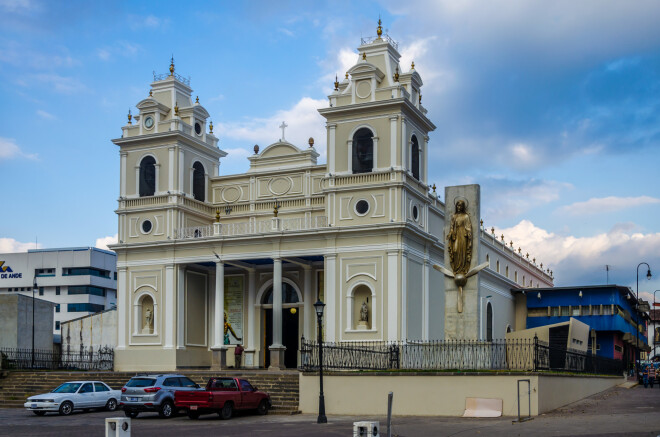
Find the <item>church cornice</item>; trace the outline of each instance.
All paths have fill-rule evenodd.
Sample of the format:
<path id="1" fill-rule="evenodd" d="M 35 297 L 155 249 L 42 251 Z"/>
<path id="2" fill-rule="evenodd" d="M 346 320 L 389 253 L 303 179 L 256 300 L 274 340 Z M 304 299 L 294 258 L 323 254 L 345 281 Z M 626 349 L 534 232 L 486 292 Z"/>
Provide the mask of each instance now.
<path id="1" fill-rule="evenodd" d="M 147 144 L 152 148 L 155 141 L 164 147 L 171 147 L 172 143 L 181 142 L 194 146 L 205 152 L 213 155 L 218 158 L 227 156 L 228 153 L 216 147 L 212 147 L 208 144 L 192 136 L 186 134 L 180 131 L 170 131 L 165 132 L 119 138 L 110 140 L 116 145 L 122 147 L 128 147 L 143 146 Z"/>
<path id="2" fill-rule="evenodd" d="M 319 109 L 318 112 L 327 118 L 329 116 L 340 116 L 366 110 L 377 110 L 389 111 L 400 110 L 401 105 L 405 107 L 406 116 L 413 116 L 417 118 L 426 131 L 433 131 L 437 127 L 416 107 L 406 98 L 401 97 L 392 99 L 369 102 L 358 103 Z"/>

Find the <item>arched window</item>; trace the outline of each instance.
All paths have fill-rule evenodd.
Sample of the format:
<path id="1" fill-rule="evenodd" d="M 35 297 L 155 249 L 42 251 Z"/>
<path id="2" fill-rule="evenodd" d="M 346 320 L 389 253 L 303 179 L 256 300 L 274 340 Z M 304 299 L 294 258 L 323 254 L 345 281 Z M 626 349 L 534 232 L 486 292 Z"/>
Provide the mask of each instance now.
<path id="1" fill-rule="evenodd" d="M 499 273 L 500 273 L 500 266 L 499 259 L 496 263 L 496 272 Z"/>
<path id="2" fill-rule="evenodd" d="M 153 196 L 155 192 L 156 174 L 155 159 L 151 156 L 147 156 L 140 162 L 139 181 L 139 197 L 149 196 Z"/>
<path id="3" fill-rule="evenodd" d="M 293 286 L 285 282 L 282 282 L 282 303 L 299 303 L 298 295 L 296 291 Z M 273 304 L 273 286 L 271 285 L 263 294 L 261 301 L 262 304 Z"/>
<path id="4" fill-rule="evenodd" d="M 509 275 L 509 268 L 510 267 L 506 266 L 505 271 L 505 275 L 508 279 Z"/>
<path id="5" fill-rule="evenodd" d="M 411 141 L 411 170 L 412 174 L 415 179 L 420 180 L 420 169 L 419 150 L 419 146 L 418 141 L 415 135 L 413 135 Z"/>
<path id="6" fill-rule="evenodd" d="M 371 172 L 373 168 L 373 133 L 368 128 L 361 128 L 354 134 L 352 144 L 352 169 L 353 173 L 360 173 Z"/>
<path id="7" fill-rule="evenodd" d="M 200 162 L 196 162 L 193 166 L 193 185 L 192 189 L 193 193 L 193 197 L 197 200 L 201 201 L 205 201 L 205 171 L 203 166 Z"/>
<path id="8" fill-rule="evenodd" d="M 490 302 L 487 304 L 486 327 L 486 340 L 488 341 L 492 341 L 493 339 L 493 319 L 492 306 Z"/>

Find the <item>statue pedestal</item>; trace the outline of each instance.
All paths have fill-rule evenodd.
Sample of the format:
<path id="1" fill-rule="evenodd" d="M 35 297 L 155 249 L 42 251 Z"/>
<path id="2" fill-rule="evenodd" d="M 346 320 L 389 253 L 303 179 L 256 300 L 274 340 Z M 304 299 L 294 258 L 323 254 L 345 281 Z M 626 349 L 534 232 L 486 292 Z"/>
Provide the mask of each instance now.
<path id="1" fill-rule="evenodd" d="M 152 334 L 152 331 L 150 327 L 148 326 L 146 326 L 142 329 L 141 334 Z"/>
<path id="2" fill-rule="evenodd" d="M 211 348 L 212 355 L 211 370 L 226 370 L 228 366 L 227 365 L 226 355 L 227 349 L 226 347 L 221 347 L 217 348 Z"/>
<path id="3" fill-rule="evenodd" d="M 368 330 L 368 323 L 365 321 L 359 321 L 356 329 L 359 330 Z"/>
<path id="4" fill-rule="evenodd" d="M 269 347 L 270 359 L 270 365 L 268 370 L 274 371 L 278 371 L 286 368 L 284 361 L 284 355 L 286 347 L 280 345 L 276 346 L 274 345 Z"/>

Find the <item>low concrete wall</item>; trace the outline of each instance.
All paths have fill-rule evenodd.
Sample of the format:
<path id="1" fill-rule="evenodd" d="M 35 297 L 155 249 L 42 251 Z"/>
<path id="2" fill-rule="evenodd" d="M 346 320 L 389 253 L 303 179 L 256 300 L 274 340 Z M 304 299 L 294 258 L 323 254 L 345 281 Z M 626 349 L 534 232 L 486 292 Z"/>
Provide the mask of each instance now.
<path id="1" fill-rule="evenodd" d="M 7 348 L 32 349 L 33 319 L 34 321 L 34 348 L 42 350 L 53 350 L 54 303 L 34 297 L 34 319 L 32 315 L 33 303 L 33 297 L 17 294 L 10 295 L 0 295 L 0 347 Z"/>
<path id="2" fill-rule="evenodd" d="M 80 353 L 91 349 L 96 350 L 103 347 L 115 348 L 117 343 L 117 313 L 116 309 L 111 309 L 61 323 L 61 334 L 62 352 L 69 353 Z"/>
<path id="3" fill-rule="evenodd" d="M 393 414 L 403 416 L 461 416 L 464 412 L 466 398 L 470 397 L 503 399 L 503 416 L 516 416 L 518 411 L 517 380 L 529 379 L 531 383 L 531 414 L 535 416 L 607 389 L 624 381 L 622 377 L 594 377 L 590 376 L 542 375 L 531 373 L 509 373 L 505 374 L 477 373 L 452 374 L 448 373 L 336 373 L 324 374 L 324 395 L 327 414 L 367 415 L 384 415 L 387 409 L 387 396 L 390 391 L 394 393 Z M 318 409 L 319 383 L 318 374 L 300 373 L 300 410 L 304 413 L 316 413 Z M 521 414 L 526 415 L 528 407 L 527 384 L 521 383 Z"/>

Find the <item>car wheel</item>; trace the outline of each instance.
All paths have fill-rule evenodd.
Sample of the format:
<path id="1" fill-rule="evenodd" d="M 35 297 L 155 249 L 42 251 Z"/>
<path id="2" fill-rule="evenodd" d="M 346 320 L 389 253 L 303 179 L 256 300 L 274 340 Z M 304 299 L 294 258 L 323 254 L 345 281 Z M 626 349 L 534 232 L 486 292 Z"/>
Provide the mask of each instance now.
<path id="1" fill-rule="evenodd" d="M 219 413 L 220 416 L 222 420 L 227 420 L 231 418 L 233 414 L 233 404 L 230 402 L 226 402 L 223 407 Z"/>
<path id="2" fill-rule="evenodd" d="M 125 410 L 125 416 L 131 418 L 135 418 L 137 417 L 139 413 L 135 411 L 133 411 Z"/>
<path id="3" fill-rule="evenodd" d="M 267 400 L 263 399 L 259 404 L 257 408 L 257 413 L 260 415 L 266 415 L 268 412 L 269 407 L 268 404 Z"/>
<path id="4" fill-rule="evenodd" d="M 69 401 L 65 401 L 60 405 L 59 410 L 59 414 L 64 416 L 69 415 L 72 413 L 73 409 L 73 404 Z"/>
<path id="5" fill-rule="evenodd" d="M 108 400 L 106 404 L 105 409 L 109 411 L 115 411 L 117 408 L 117 403 L 116 399 L 112 398 Z"/>
<path id="6" fill-rule="evenodd" d="M 44 411 L 33 411 L 34 414 L 38 416 L 43 416 L 47 413 Z"/>
<path id="7" fill-rule="evenodd" d="M 200 414 L 201 413 L 197 412 L 189 411 L 188 413 L 188 417 L 193 420 L 197 420 L 199 418 Z"/>
<path id="8" fill-rule="evenodd" d="M 159 412 L 160 417 L 165 418 L 170 418 L 174 416 L 174 407 L 171 401 L 164 401 L 161 406 Z"/>

